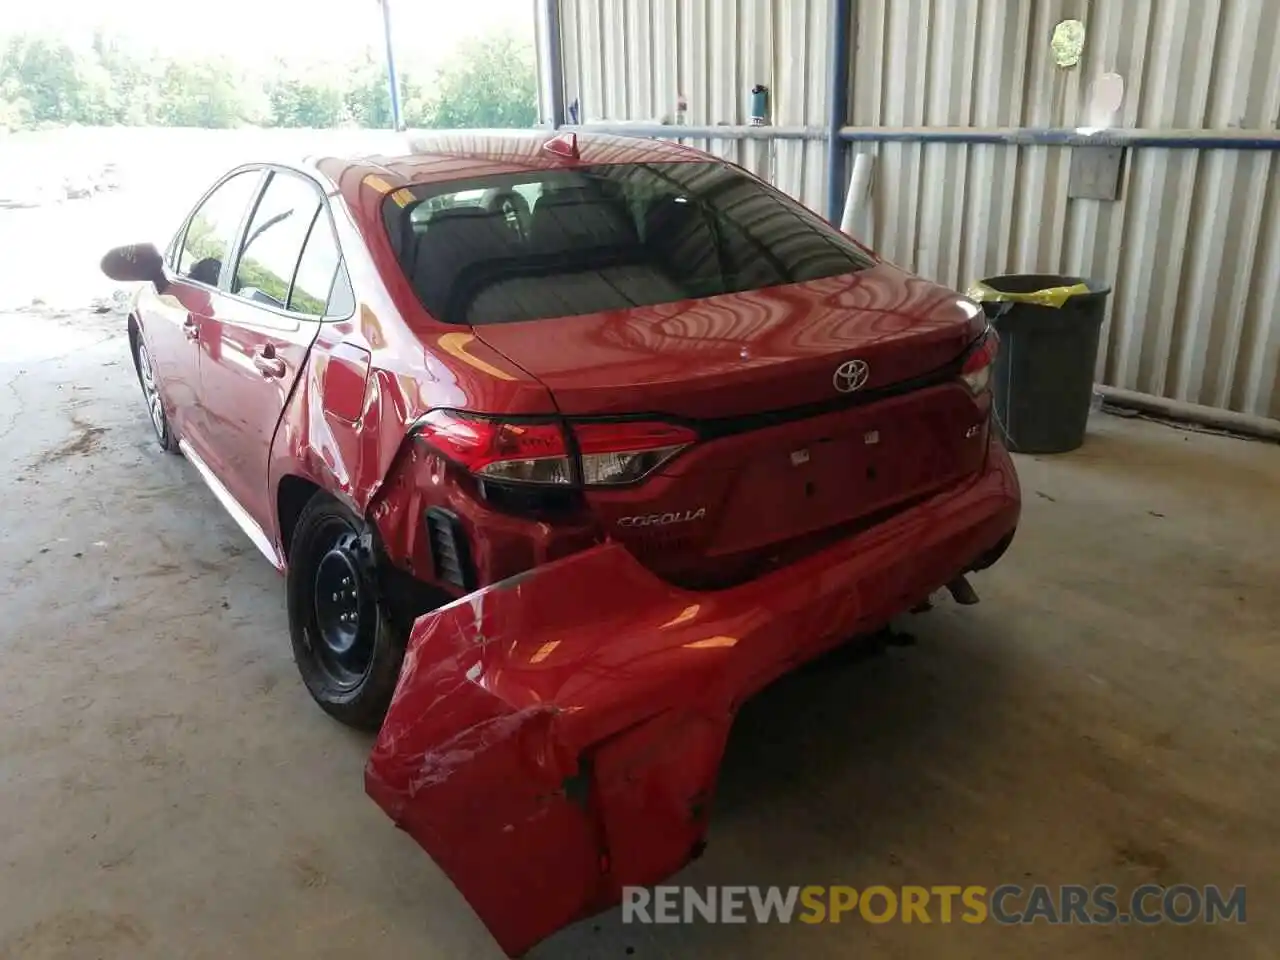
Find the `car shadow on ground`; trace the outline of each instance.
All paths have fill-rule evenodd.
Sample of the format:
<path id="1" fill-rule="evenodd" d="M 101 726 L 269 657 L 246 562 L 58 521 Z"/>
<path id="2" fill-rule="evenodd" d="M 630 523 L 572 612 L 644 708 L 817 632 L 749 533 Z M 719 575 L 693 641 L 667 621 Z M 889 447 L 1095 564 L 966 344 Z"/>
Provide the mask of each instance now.
<path id="1" fill-rule="evenodd" d="M 947 769 L 966 766 L 965 756 L 985 751 L 992 704 L 1001 697 L 1003 679 L 998 660 L 979 656 L 974 635 L 951 636 L 948 627 L 959 622 L 955 615 L 929 624 L 917 617 L 906 618 L 903 645 L 886 645 L 883 637 L 857 638 L 783 677 L 743 705 L 734 725 L 720 771 L 711 840 L 719 828 L 754 822 L 765 825 L 773 814 L 798 814 L 812 821 L 830 821 L 847 846 L 851 837 L 866 840 L 865 853 L 875 856 L 878 837 L 887 836 L 893 823 L 912 816 L 918 801 L 930 793 L 940 757 Z"/>
<path id="2" fill-rule="evenodd" d="M 927 883 L 965 881 L 942 875 L 951 861 L 964 858 L 951 841 L 995 778 L 990 756 L 999 754 L 1006 727 L 999 718 L 1016 709 L 1013 677 L 983 636 L 983 626 L 995 617 L 974 619 L 944 598 L 935 612 L 902 619 L 902 645 L 885 645 L 882 638 L 857 638 L 779 679 L 743 705 L 734 724 L 720 770 L 705 854 L 666 882 L 691 886 Z M 621 941 L 637 956 L 777 956 L 817 940 L 793 941 L 781 924 L 624 926 L 617 908 L 561 932 L 535 951 L 535 956 L 614 956 Z"/>

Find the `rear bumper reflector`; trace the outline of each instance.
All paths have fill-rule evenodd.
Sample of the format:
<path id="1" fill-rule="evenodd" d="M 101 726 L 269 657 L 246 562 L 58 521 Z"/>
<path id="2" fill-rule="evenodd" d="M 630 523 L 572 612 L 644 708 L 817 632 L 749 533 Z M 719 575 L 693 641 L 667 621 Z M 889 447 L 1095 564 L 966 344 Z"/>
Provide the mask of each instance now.
<path id="1" fill-rule="evenodd" d="M 467 535 L 458 517 L 448 509 L 432 507 L 426 510 L 424 519 L 437 579 L 467 590 L 475 589 L 475 573 L 471 558 Z"/>

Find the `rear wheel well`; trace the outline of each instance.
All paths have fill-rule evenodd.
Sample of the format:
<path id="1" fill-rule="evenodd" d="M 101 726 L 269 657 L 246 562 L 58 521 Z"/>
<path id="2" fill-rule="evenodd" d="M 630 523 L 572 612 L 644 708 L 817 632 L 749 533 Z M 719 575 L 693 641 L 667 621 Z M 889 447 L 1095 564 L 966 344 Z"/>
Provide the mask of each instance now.
<path id="1" fill-rule="evenodd" d="M 292 541 L 297 522 L 305 506 L 321 488 L 313 482 L 299 476 L 287 475 L 280 480 L 277 492 L 277 511 L 282 550 L 287 559 L 290 554 Z"/>
<path id="2" fill-rule="evenodd" d="M 381 548 L 375 531 L 373 540 L 375 553 L 376 577 L 379 594 L 386 604 L 392 620 L 406 636 L 416 617 L 455 599 L 452 594 L 433 583 L 422 581 L 388 561 Z M 311 481 L 297 475 L 284 475 L 277 488 L 277 512 L 282 550 L 286 561 L 291 561 L 292 542 L 299 521 L 305 508 L 323 488 Z"/>

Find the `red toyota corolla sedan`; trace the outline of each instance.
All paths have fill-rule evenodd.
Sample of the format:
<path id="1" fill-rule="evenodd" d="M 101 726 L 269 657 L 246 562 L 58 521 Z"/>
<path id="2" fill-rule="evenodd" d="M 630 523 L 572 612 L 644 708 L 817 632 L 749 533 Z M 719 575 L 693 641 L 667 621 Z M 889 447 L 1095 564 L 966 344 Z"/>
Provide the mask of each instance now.
<path id="1" fill-rule="evenodd" d="M 506 951 L 515 955 L 566 923 L 617 902 L 625 885 L 657 883 L 702 850 L 715 774 L 736 708 L 772 679 L 848 638 L 875 630 L 945 586 L 972 600 L 963 575 L 994 563 L 1012 540 L 1021 496 L 1011 460 L 990 429 L 989 371 L 997 340 L 973 302 L 886 263 L 784 195 L 734 165 L 677 144 L 612 137 L 449 134 L 415 142 L 408 156 L 247 165 L 225 175 L 198 202 L 164 252 L 146 244 L 112 250 L 102 267 L 114 279 L 142 281 L 127 326 L 145 400 L 161 446 L 184 453 L 247 535 L 285 576 L 294 656 L 310 694 L 339 721 L 381 731 L 365 774 L 368 793 L 446 869 Z"/>

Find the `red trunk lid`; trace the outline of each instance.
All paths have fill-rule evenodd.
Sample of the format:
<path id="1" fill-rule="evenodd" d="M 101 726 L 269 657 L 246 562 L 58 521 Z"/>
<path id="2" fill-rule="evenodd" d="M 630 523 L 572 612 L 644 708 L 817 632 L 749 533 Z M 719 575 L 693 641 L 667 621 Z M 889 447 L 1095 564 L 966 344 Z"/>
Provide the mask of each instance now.
<path id="1" fill-rule="evenodd" d="M 987 444 L 988 397 L 975 397 L 955 377 L 957 361 L 986 325 L 978 309 L 955 293 L 884 264 L 854 275 L 642 309 L 474 328 L 477 335 L 548 386 L 561 412 L 570 417 L 632 414 L 676 418 L 694 424 L 701 439 L 642 482 L 624 487 L 588 487 L 587 500 L 606 529 L 651 568 L 677 583 L 702 588 L 741 582 L 821 547 L 981 469 Z M 865 362 L 865 381 L 854 388 L 836 373 L 851 359 Z"/>
<path id="2" fill-rule="evenodd" d="M 861 389 L 872 390 L 923 376 L 952 362 L 985 324 L 976 307 L 953 292 L 884 264 L 858 273 L 795 284 L 633 309 L 544 320 L 476 326 L 474 333 L 548 386 L 562 412 L 568 416 L 650 412 L 702 419 L 728 417 L 794 407 L 838 396 L 832 378 L 845 359 L 862 359 L 870 375 Z"/>

